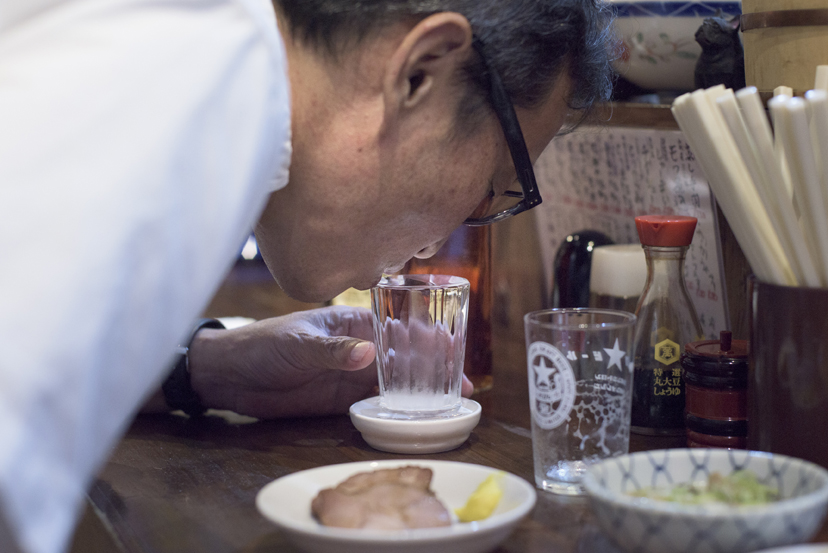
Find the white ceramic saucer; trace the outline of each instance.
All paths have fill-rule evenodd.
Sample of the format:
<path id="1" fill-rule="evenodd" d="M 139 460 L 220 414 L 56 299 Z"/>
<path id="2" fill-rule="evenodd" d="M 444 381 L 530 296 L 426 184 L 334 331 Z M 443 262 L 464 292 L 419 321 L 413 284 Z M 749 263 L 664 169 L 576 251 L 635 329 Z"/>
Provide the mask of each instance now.
<path id="1" fill-rule="evenodd" d="M 383 411 L 379 405 L 379 396 L 354 403 L 350 408 L 350 416 L 354 425 L 361 433 L 367 443 L 378 450 L 396 453 L 415 454 L 427 454 L 447 451 L 458 447 L 467 440 L 473 428 L 478 424 L 481 413 L 481 406 L 475 401 L 463 398 L 461 406 L 456 412 L 437 418 L 410 419 L 406 418 L 395 418 L 393 414 Z"/>

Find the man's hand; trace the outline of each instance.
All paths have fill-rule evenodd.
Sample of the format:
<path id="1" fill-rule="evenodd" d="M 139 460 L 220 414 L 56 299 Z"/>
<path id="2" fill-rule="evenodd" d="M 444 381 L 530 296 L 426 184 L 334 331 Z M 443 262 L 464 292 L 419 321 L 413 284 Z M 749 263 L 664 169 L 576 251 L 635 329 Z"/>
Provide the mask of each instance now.
<path id="1" fill-rule="evenodd" d="M 202 329 L 190 346 L 189 359 L 192 385 L 206 407 L 231 410 L 241 414 L 264 418 L 345 413 L 352 403 L 371 395 L 377 383 L 371 314 L 369 310 L 347 307 L 328 307 L 264 320 L 233 330 Z M 474 386 L 464 377 L 463 396 L 470 395 Z"/>

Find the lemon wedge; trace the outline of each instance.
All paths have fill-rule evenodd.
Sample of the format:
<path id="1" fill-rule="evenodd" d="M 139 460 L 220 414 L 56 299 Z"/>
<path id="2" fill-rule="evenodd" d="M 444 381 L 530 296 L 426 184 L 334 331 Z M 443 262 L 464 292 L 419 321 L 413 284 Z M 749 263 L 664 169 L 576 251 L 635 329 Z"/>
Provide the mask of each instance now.
<path id="1" fill-rule="evenodd" d="M 454 511 L 461 522 L 469 522 L 482 520 L 488 518 L 493 512 L 502 498 L 503 492 L 500 482 L 504 475 L 504 472 L 497 472 L 487 477 L 470 496 L 465 506 Z"/>

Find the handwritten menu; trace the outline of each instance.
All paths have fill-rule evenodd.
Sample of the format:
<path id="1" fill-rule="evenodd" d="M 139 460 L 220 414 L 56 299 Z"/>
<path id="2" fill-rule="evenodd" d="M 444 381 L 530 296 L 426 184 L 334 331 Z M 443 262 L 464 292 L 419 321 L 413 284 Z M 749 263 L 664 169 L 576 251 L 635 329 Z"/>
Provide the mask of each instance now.
<path id="1" fill-rule="evenodd" d="M 720 330 L 729 328 L 722 271 L 721 252 L 714 199 L 701 169 L 680 131 L 627 128 L 601 128 L 588 126 L 573 133 L 556 138 L 540 157 L 535 166 L 543 202 L 536 210 L 546 282 L 551 284 L 555 254 L 567 235 L 583 230 L 597 230 L 609 236 L 615 243 L 639 243 L 633 217 L 644 214 L 677 214 L 698 217 L 698 224 L 685 263 L 686 282 L 707 339 L 717 338 Z"/>

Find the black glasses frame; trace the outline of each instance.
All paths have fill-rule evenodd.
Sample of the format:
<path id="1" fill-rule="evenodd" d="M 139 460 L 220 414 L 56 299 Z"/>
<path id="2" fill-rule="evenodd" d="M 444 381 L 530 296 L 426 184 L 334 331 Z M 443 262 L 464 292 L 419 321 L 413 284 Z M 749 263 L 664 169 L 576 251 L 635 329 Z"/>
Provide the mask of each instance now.
<path id="1" fill-rule="evenodd" d="M 492 107 L 500 123 L 511 155 L 518 179 L 522 189 L 522 201 L 506 210 L 480 218 L 469 218 L 464 221 L 464 225 L 471 226 L 483 226 L 491 224 L 528 210 L 540 204 L 542 200 L 539 192 L 531 159 L 512 103 L 499 75 L 485 56 L 483 44 L 478 38 L 473 37 L 473 46 L 483 62 L 488 74 Z M 521 197 L 521 192 L 506 190 L 503 195 L 511 197 Z"/>

